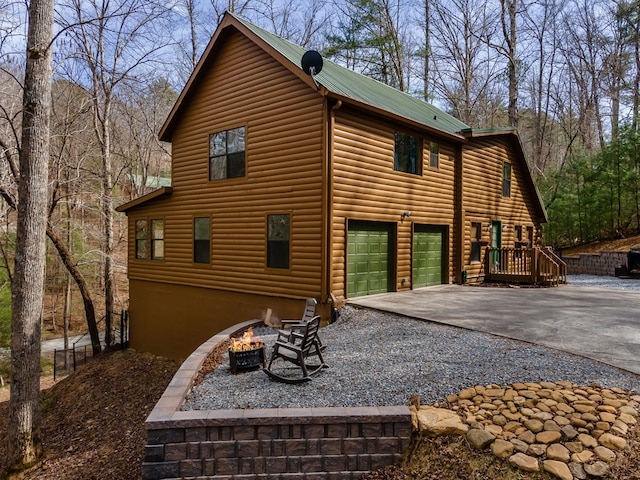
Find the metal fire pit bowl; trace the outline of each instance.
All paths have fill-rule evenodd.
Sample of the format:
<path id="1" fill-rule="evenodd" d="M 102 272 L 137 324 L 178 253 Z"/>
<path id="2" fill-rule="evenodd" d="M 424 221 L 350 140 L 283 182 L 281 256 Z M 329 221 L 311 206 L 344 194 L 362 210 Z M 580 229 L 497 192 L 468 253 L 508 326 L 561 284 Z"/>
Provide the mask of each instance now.
<path id="1" fill-rule="evenodd" d="M 251 348 L 246 350 L 234 351 L 230 348 L 229 351 L 229 355 L 230 369 L 232 374 L 236 374 L 240 372 L 253 371 L 265 366 L 266 361 L 264 344 L 261 342 L 251 342 Z"/>

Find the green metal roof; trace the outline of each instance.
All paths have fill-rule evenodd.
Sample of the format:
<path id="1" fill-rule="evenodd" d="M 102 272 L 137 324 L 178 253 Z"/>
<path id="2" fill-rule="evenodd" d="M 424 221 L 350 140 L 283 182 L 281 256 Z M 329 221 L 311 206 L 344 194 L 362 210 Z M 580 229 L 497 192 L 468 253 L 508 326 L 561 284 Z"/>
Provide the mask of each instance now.
<path id="1" fill-rule="evenodd" d="M 471 128 L 461 121 L 424 101 L 373 79 L 343 67 L 329 60 L 323 58 L 323 69 L 314 78 L 319 84 L 335 95 L 385 111 L 451 135 L 460 135 L 462 131 Z M 302 71 L 301 62 L 302 57 L 306 50 L 235 15 L 228 12 L 227 13 L 291 62 L 294 67 Z"/>

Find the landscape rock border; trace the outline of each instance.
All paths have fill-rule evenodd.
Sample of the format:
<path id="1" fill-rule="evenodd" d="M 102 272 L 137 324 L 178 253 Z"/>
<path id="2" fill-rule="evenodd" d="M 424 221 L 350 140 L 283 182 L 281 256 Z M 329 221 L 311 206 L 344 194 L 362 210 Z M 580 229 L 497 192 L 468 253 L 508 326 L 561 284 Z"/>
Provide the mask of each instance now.
<path id="1" fill-rule="evenodd" d="M 563 381 L 558 382 L 516 383 L 504 386 L 492 385 L 470 387 L 456 394 L 449 395 L 445 405 L 421 406 L 417 397 L 412 398 L 411 407 L 414 432 L 425 435 L 464 435 L 471 447 L 480 450 L 490 449 L 492 454 L 520 470 L 528 472 L 545 471 L 562 480 L 580 480 L 605 477 L 609 472 L 609 466 L 627 446 L 626 438 L 630 429 L 637 425 L 640 414 L 640 395 L 617 388 L 606 389 L 596 385 L 586 387 Z"/>

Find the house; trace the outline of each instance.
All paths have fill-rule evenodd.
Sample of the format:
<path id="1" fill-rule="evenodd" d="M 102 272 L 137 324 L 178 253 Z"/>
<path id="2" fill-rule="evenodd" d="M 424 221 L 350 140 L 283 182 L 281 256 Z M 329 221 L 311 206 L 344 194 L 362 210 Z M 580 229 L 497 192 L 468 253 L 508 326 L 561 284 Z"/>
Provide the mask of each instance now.
<path id="1" fill-rule="evenodd" d="M 529 171 L 516 130 L 476 131 L 434 106 L 325 60 L 321 71 L 312 77 L 300 67 L 304 50 L 227 12 L 158 135 L 172 144 L 172 184 L 118 207 L 128 215 L 131 347 L 181 359 L 212 335 L 233 324 L 252 318 L 295 318 L 302 313 L 305 298 L 316 297 L 322 317 L 329 321 L 333 303 L 362 295 L 419 288 L 442 283 L 460 283 L 481 278 L 483 245 L 501 247 L 537 243 L 546 214 Z"/>

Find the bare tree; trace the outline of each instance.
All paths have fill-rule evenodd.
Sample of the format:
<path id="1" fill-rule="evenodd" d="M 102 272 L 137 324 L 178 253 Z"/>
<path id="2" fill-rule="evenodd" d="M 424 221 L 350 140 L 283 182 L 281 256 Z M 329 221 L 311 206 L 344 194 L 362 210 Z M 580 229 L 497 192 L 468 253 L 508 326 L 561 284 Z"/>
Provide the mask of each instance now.
<path id="1" fill-rule="evenodd" d="M 118 89 L 128 82 L 137 81 L 136 75 L 148 74 L 157 58 L 157 53 L 168 45 L 162 32 L 171 12 L 164 3 L 141 0 L 120 0 L 113 2 L 71 0 L 63 8 L 64 13 L 60 19 L 76 49 L 76 59 L 86 66 L 88 81 L 87 90 L 91 92 L 93 105 L 93 129 L 100 149 L 101 165 L 100 173 L 103 226 L 102 251 L 103 259 L 103 280 L 105 299 L 105 342 L 108 348 L 114 342 L 111 317 L 115 310 L 114 255 L 114 213 L 113 196 L 116 174 L 114 167 L 112 136 L 113 132 L 112 118 L 114 104 Z"/>
<path id="2" fill-rule="evenodd" d="M 500 0 L 501 8 L 501 13 L 500 17 L 503 35 L 504 46 L 500 49 L 505 57 L 507 62 L 508 96 L 508 108 L 509 124 L 516 127 L 518 123 L 518 77 L 519 73 L 517 51 L 518 40 L 517 36 L 518 30 L 517 20 L 518 4 L 518 0 Z"/>
<path id="3" fill-rule="evenodd" d="M 475 0 L 434 1 L 431 6 L 432 18 L 432 49 L 431 56 L 435 90 L 450 106 L 454 114 L 464 122 L 476 127 L 494 126 L 500 107 L 499 96 L 495 89 L 496 81 L 500 73 L 496 53 L 488 47 L 493 34 L 494 17 L 487 10 L 486 3 Z"/>
<path id="4" fill-rule="evenodd" d="M 557 123 L 553 115 L 552 94 L 552 85 L 555 80 L 556 56 L 559 40 L 557 24 L 557 19 L 560 12 L 560 6 L 553 0 L 532 4 L 524 14 L 524 20 L 531 41 L 530 50 L 532 60 L 528 70 L 529 74 L 528 85 L 529 89 L 530 107 L 533 116 L 531 128 L 523 136 L 531 138 L 530 157 L 532 165 L 535 171 L 542 172 L 550 162 L 557 166 L 558 157 L 557 152 L 560 148 L 550 148 L 552 144 L 550 138 L 554 134 Z"/>
<path id="5" fill-rule="evenodd" d="M 18 217 L 16 251 L 16 265 L 12 290 L 12 318 L 11 387 L 8 435 L 7 465 L 15 470 L 33 462 L 42 455 L 39 397 L 40 388 L 40 320 L 43 304 L 46 232 L 48 200 L 49 124 L 51 97 L 52 59 L 52 41 L 54 6 L 53 0 L 32 0 L 29 6 L 29 20 L 23 102 L 22 138 L 21 143 Z"/>

